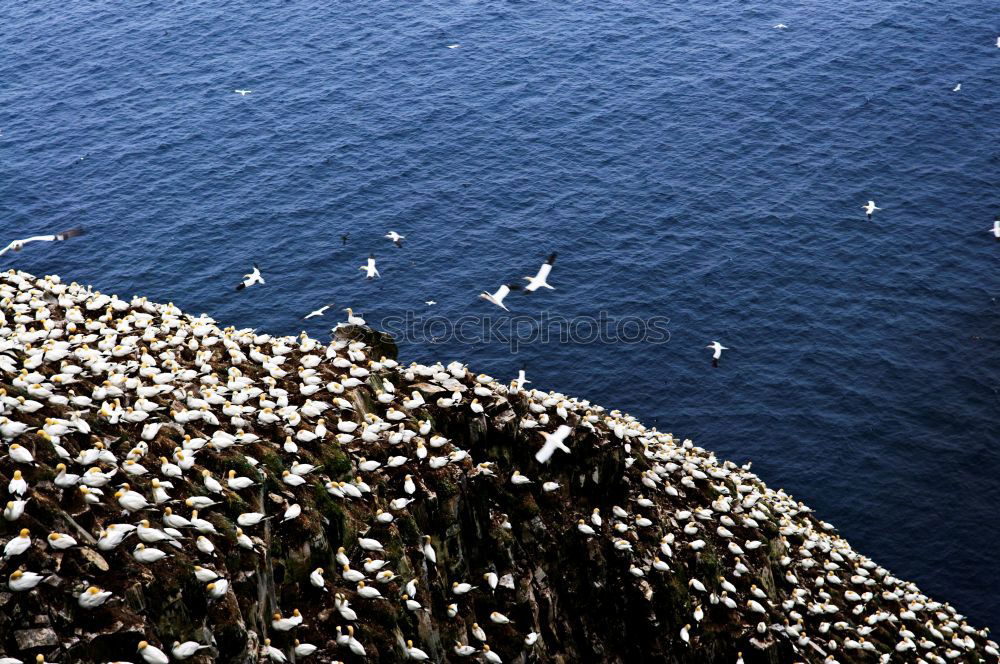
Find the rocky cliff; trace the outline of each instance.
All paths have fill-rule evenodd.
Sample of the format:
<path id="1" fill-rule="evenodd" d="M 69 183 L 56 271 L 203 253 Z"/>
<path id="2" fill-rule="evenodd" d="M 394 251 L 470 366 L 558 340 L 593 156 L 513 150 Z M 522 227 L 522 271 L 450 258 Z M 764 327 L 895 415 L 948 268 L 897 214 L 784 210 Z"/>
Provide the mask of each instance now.
<path id="1" fill-rule="evenodd" d="M 363 326 L 340 327 L 331 343 L 230 328 L 142 298 L 120 299 L 73 284 L 12 271 L 0 275 L 0 489 L 5 507 L 1 522 L 0 661 L 101 662 L 415 661 L 562 662 L 997 662 L 996 645 L 948 605 L 933 600 L 853 549 L 803 504 L 689 441 L 644 426 L 625 414 L 517 382 L 505 384 L 456 364 L 427 366 L 398 364 L 392 340 Z"/>

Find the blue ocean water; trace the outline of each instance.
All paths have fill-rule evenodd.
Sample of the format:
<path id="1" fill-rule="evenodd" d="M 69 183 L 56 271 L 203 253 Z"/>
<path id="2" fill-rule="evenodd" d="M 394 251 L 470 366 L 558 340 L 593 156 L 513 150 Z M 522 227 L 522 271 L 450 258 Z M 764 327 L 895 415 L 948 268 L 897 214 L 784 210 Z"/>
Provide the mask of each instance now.
<path id="1" fill-rule="evenodd" d="M 790 491 L 830 521 L 860 550 L 968 614 L 974 623 L 1000 626 L 997 509 L 1000 505 L 1000 304 L 996 303 L 1000 246 L 986 233 L 998 208 L 1000 145 L 998 13 L 990 0 L 842 2 L 565 2 L 383 1 L 133 2 L 39 0 L 4 5 L 0 50 L 0 241 L 83 225 L 88 235 L 3 256 L 1 267 L 60 274 L 110 292 L 143 294 L 235 325 L 324 336 L 335 310 L 351 305 L 371 322 L 412 311 L 449 317 L 502 314 L 476 294 L 535 271 L 549 251 L 559 251 L 550 292 L 508 298 L 514 314 L 668 317 L 669 343 L 526 344 L 515 355 L 500 341 L 404 340 L 403 359 L 459 359 L 501 378 L 525 366 L 535 387 L 558 390 L 616 407 L 754 468 L 770 485 Z M 256 260 L 268 283 L 237 295 L 232 288 Z M 357 268 L 374 251 L 384 278 L 368 283 Z M 713 370 L 705 345 L 716 338 L 732 349 Z M 860 208 L 871 197 L 884 209 L 869 223 Z M 302 322 L 302 315 L 332 301 L 328 317 Z M 408 236 L 400 250 L 381 237 L 391 229 Z"/>

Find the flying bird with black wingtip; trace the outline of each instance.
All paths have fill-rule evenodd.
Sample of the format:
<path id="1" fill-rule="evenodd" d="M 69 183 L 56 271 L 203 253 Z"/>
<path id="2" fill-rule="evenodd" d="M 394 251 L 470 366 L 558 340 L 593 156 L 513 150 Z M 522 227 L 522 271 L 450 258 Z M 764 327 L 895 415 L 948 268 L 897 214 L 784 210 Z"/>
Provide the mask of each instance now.
<path id="1" fill-rule="evenodd" d="M 56 234 L 35 236 L 10 242 L 7 246 L 0 251 L 0 256 L 11 250 L 17 252 L 21 251 L 25 245 L 34 242 L 44 241 L 48 242 L 61 241 L 84 234 L 84 228 L 75 228 L 64 232 Z"/>
<path id="2" fill-rule="evenodd" d="M 244 275 L 244 279 L 236 286 L 236 290 L 240 291 L 259 283 L 259 284 L 264 285 L 265 281 L 262 277 L 258 267 L 255 262 L 253 265 L 253 271 Z"/>
<path id="3" fill-rule="evenodd" d="M 728 350 L 728 348 L 724 346 L 718 341 L 714 341 L 705 348 L 713 349 L 712 364 L 713 368 L 718 368 L 722 353 L 723 350 Z"/>
<path id="4" fill-rule="evenodd" d="M 366 279 L 373 279 L 381 276 L 376 267 L 376 260 L 374 254 L 370 254 L 368 259 L 366 265 L 360 266 L 358 269 L 366 271 Z"/>
<path id="5" fill-rule="evenodd" d="M 530 282 L 524 289 L 527 292 L 533 292 L 540 288 L 553 289 L 555 288 L 547 283 L 547 278 L 551 271 L 557 255 L 554 251 L 548 257 L 544 264 L 540 267 L 537 273 L 534 277 L 523 277 Z"/>
<path id="6" fill-rule="evenodd" d="M 523 289 L 519 284 L 504 284 L 499 287 L 495 293 L 490 293 L 485 291 L 479 295 L 479 297 L 486 300 L 507 311 L 510 311 L 503 303 L 503 301 L 510 292 Z"/>

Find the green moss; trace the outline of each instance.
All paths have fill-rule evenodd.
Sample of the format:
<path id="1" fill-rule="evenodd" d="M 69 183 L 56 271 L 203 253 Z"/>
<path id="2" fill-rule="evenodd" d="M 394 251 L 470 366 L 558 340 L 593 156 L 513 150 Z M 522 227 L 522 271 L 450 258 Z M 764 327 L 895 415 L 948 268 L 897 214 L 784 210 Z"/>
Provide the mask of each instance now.
<path id="1" fill-rule="evenodd" d="M 519 497 L 512 496 L 512 500 L 516 517 L 520 520 L 525 521 L 533 518 L 540 514 L 540 509 L 532 495 L 528 493 L 524 493 Z"/>
<path id="2" fill-rule="evenodd" d="M 388 631 L 392 631 L 400 619 L 400 608 L 388 601 L 375 601 L 369 602 L 365 609 L 365 617 Z"/>
<path id="3" fill-rule="evenodd" d="M 224 498 L 228 513 L 241 514 L 245 512 L 252 511 L 244 499 L 234 492 L 227 492 Z"/>
<path id="4" fill-rule="evenodd" d="M 342 451 L 336 443 L 329 443 L 321 446 L 321 458 L 324 468 L 331 477 L 335 479 L 341 477 L 350 473 L 352 467 L 350 458 Z"/>
<path id="5" fill-rule="evenodd" d="M 276 477 L 280 477 L 285 467 L 279 455 L 272 450 L 265 448 L 260 454 L 260 460 L 269 472 Z"/>
<path id="6" fill-rule="evenodd" d="M 210 515 L 206 519 L 215 526 L 218 531 L 231 541 L 235 541 L 236 537 L 236 528 L 234 524 L 222 515 L 216 512 L 215 512 Z"/>
<path id="7" fill-rule="evenodd" d="M 514 544 L 514 537 L 510 530 L 503 528 L 498 528 L 493 530 L 492 535 L 497 544 L 502 547 L 508 547 Z"/>
<path id="8" fill-rule="evenodd" d="M 229 469 L 236 471 L 237 476 L 244 476 L 252 478 L 257 478 L 259 474 L 256 468 L 247 460 L 243 454 L 230 455 L 225 464 L 227 472 Z"/>
<path id="9" fill-rule="evenodd" d="M 418 541 L 421 535 L 421 533 L 414 519 L 411 515 L 405 515 L 398 518 L 394 521 L 402 537 L 406 541 Z"/>
<path id="10" fill-rule="evenodd" d="M 316 511 L 324 520 L 328 539 L 334 547 L 340 546 L 345 538 L 348 529 L 346 515 L 340 504 L 328 494 L 318 480 L 314 485 L 314 502 Z"/>
<path id="11" fill-rule="evenodd" d="M 444 500 L 454 496 L 458 494 L 458 486 L 447 477 L 442 477 L 437 483 L 437 492 L 439 496 L 439 499 Z"/>
<path id="12" fill-rule="evenodd" d="M 399 539 L 393 537 L 385 546 L 386 559 L 395 565 L 403 559 L 404 550 L 402 543 Z"/>
<path id="13" fill-rule="evenodd" d="M 722 566 L 714 550 L 707 547 L 700 552 L 698 560 L 699 569 L 704 571 L 704 578 L 713 580 L 713 586 L 715 581 L 721 574 L 722 570 Z"/>

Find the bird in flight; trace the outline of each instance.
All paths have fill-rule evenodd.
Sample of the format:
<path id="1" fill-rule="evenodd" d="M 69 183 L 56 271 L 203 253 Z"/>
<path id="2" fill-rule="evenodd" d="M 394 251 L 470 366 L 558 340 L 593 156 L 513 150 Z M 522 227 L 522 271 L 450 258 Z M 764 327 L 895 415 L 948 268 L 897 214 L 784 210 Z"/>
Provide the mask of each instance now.
<path id="1" fill-rule="evenodd" d="M 550 433 L 543 431 L 539 432 L 545 440 L 543 447 L 536 452 L 535 458 L 540 463 L 547 463 L 557 448 L 569 454 L 571 451 L 563 442 L 573 430 L 569 425 L 560 425 L 554 433 Z"/>
<path id="2" fill-rule="evenodd" d="M 366 278 L 371 279 L 382 276 L 377 269 L 374 254 L 370 254 L 366 264 L 358 268 L 366 271 Z"/>
<path id="3" fill-rule="evenodd" d="M 242 96 L 246 96 L 246 95 L 251 93 L 252 91 L 253 90 L 243 89 L 238 89 L 234 90 L 234 92 Z"/>
<path id="4" fill-rule="evenodd" d="M 774 25 L 773 27 L 776 29 L 786 29 L 787 27 L 785 24 L 781 23 Z"/>
<path id="5" fill-rule="evenodd" d="M 313 311 L 304 317 L 304 319 L 308 319 L 314 317 L 322 316 L 324 313 L 331 305 L 326 305 L 317 310 Z"/>
<path id="6" fill-rule="evenodd" d="M 526 371 L 523 367 L 519 371 L 517 378 L 511 381 L 511 388 L 516 392 L 521 391 L 525 385 L 532 382 L 526 378 Z"/>
<path id="7" fill-rule="evenodd" d="M 513 290 L 521 290 L 521 286 L 517 284 L 504 284 L 499 287 L 495 293 L 484 292 L 479 295 L 479 297 L 486 300 L 507 311 L 510 311 L 503 303 L 503 301 L 508 294 Z"/>
<path id="8" fill-rule="evenodd" d="M 460 44 L 456 43 L 454 44 L 447 45 L 447 48 L 452 49 L 456 49 L 460 47 Z"/>
<path id="9" fill-rule="evenodd" d="M 712 360 L 712 367 L 718 368 L 721 355 L 723 350 L 728 350 L 728 348 L 723 346 L 720 342 L 714 341 L 709 345 L 705 348 L 710 348 L 714 350 Z"/>
<path id="10" fill-rule="evenodd" d="M 253 263 L 253 268 L 252 272 L 244 275 L 244 280 L 236 286 L 236 290 L 239 291 L 259 283 L 261 285 L 265 284 L 257 265 Z"/>
<path id="11" fill-rule="evenodd" d="M 961 90 L 961 83 L 959 83 L 953 88 L 952 92 L 957 92 Z"/>
<path id="12" fill-rule="evenodd" d="M 883 208 L 876 207 L 874 200 L 869 200 L 866 205 L 862 206 L 865 211 L 868 220 L 872 219 L 873 212 L 877 210 L 881 210 Z"/>
<path id="13" fill-rule="evenodd" d="M 1000 241 L 1000 215 L 996 215 L 993 226 L 990 230 L 994 236 L 997 241 Z"/>
<path id="14" fill-rule="evenodd" d="M 397 247 L 402 247 L 402 242 L 405 238 L 405 236 L 401 235 L 394 231 L 391 231 L 383 237 L 390 239 Z"/>
<path id="15" fill-rule="evenodd" d="M 341 235 L 342 243 L 342 245 L 346 245 L 348 241 L 349 235 L 350 234 L 345 233 Z"/>
<path id="16" fill-rule="evenodd" d="M 48 242 L 57 241 L 63 241 L 70 238 L 78 236 L 84 233 L 83 228 L 76 228 L 57 234 L 35 236 L 10 242 L 7 246 L 0 251 L 0 256 L 11 250 L 17 252 L 21 251 L 25 245 L 33 242 L 44 241 Z"/>
<path id="17" fill-rule="evenodd" d="M 436 301 L 432 300 L 429 300 L 424 303 L 428 306 L 432 306 L 437 304 Z"/>
<path id="18" fill-rule="evenodd" d="M 546 282 L 557 255 L 554 251 L 548 257 L 544 264 L 540 268 L 534 277 L 523 277 L 530 282 L 524 289 L 527 292 L 533 292 L 540 288 L 555 289 Z"/>

